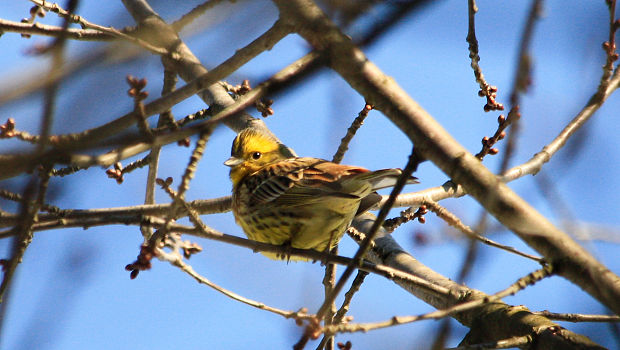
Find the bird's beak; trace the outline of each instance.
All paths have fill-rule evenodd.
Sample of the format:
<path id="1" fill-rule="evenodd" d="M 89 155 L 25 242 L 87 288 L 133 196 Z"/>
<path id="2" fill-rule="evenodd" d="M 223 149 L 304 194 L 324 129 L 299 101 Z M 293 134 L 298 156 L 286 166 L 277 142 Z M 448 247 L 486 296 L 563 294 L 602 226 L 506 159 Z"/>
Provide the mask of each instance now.
<path id="1" fill-rule="evenodd" d="M 233 157 L 231 157 L 223 163 L 225 165 L 231 167 L 237 166 L 243 162 L 243 159 L 232 156 Z"/>

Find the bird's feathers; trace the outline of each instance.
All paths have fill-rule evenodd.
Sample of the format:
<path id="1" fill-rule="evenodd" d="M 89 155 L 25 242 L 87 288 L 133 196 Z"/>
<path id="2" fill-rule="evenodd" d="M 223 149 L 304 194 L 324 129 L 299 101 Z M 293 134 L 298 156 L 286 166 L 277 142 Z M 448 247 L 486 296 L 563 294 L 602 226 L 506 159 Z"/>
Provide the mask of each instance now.
<path id="1" fill-rule="evenodd" d="M 244 230 L 250 239 L 273 244 L 289 244 L 293 247 L 323 251 L 336 245 L 354 217 L 376 204 L 382 198 L 375 191 L 382 188 L 393 186 L 402 173 L 401 169 L 388 169 L 372 171 L 356 166 L 343 165 L 316 158 L 304 157 L 295 157 L 291 151 L 271 135 L 252 129 L 246 129 L 235 138 L 231 152 L 231 158 L 224 163 L 232 168 L 230 175 L 233 184 L 233 211 L 236 221 Z M 411 176 L 406 182 L 413 183 L 418 182 Z M 269 257 L 276 258 L 273 254 L 267 253 Z"/>

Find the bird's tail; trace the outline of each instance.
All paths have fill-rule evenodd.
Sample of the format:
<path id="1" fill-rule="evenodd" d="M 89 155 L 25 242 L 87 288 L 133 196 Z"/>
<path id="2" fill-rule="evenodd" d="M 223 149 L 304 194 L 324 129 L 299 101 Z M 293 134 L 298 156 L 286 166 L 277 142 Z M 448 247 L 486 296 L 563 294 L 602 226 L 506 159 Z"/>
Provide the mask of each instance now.
<path id="1" fill-rule="evenodd" d="M 365 177 L 371 183 L 373 191 L 389 187 L 393 187 L 402 173 L 402 169 L 397 169 L 386 169 L 374 171 L 361 175 L 361 176 Z M 418 179 L 412 176 L 407 180 L 407 184 L 414 184 L 419 183 Z"/>

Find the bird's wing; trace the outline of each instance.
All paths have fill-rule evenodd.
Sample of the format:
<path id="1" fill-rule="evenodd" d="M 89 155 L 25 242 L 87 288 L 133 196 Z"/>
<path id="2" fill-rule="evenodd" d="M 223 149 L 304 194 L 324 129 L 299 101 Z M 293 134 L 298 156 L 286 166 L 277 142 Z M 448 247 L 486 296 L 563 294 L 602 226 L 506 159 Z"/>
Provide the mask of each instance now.
<path id="1" fill-rule="evenodd" d="M 308 205 L 323 200 L 327 197 L 359 199 L 359 196 L 354 194 L 339 181 L 344 176 L 359 174 L 369 171 L 363 168 L 336 164 L 318 158 L 290 158 L 267 166 L 254 173 L 246 182 L 250 196 L 250 203 L 258 205 L 277 200 L 279 204 L 292 206 L 301 205 Z"/>

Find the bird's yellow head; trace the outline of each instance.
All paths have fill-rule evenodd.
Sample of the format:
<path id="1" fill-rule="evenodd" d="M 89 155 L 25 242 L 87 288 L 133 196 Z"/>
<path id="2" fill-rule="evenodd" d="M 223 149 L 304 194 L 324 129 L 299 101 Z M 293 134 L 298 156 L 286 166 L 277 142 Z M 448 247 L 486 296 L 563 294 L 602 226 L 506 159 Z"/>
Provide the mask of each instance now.
<path id="1" fill-rule="evenodd" d="M 263 131 L 253 128 L 248 128 L 240 132 L 234 140 L 232 146 L 230 158 L 223 163 L 231 168 L 230 177 L 234 187 L 246 176 L 257 171 L 267 165 L 277 161 L 295 156 L 289 148 L 281 143 L 273 136 Z"/>

